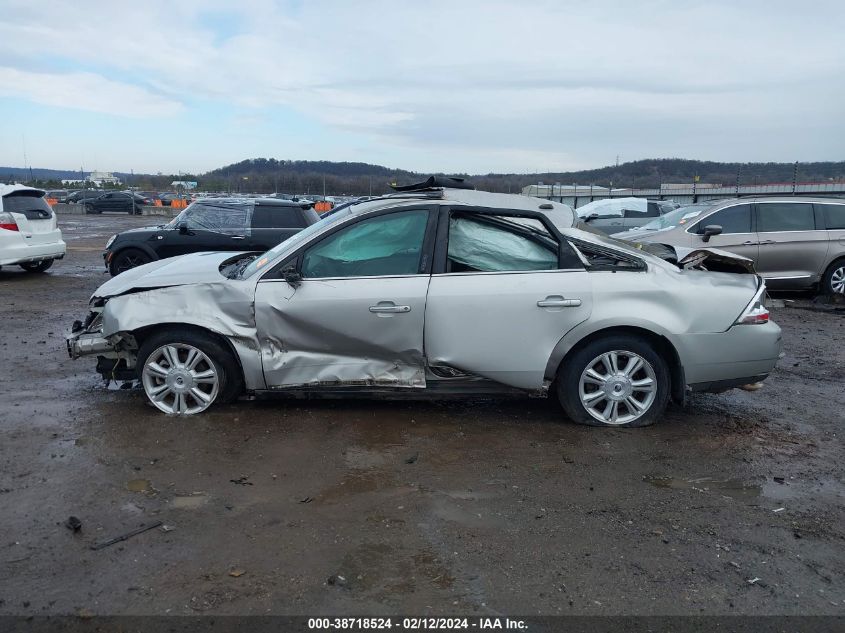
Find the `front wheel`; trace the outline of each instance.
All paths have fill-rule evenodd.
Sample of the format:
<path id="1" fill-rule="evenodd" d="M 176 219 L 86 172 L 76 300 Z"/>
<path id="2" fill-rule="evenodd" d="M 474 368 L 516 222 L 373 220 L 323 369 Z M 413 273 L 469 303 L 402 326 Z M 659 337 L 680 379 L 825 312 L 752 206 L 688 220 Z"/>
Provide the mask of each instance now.
<path id="1" fill-rule="evenodd" d="M 142 344 L 138 356 L 141 383 L 148 398 L 155 407 L 168 414 L 187 415 L 201 413 L 217 402 L 229 402 L 238 396 L 243 388 L 238 366 L 230 351 L 213 337 L 199 332 L 187 329 L 176 329 L 153 335 Z"/>
<path id="2" fill-rule="evenodd" d="M 845 294 L 845 260 L 839 260 L 831 265 L 825 273 L 822 283 L 822 288 L 825 294 L 832 295 L 841 294 Z"/>
<path id="3" fill-rule="evenodd" d="M 152 260 L 146 253 L 138 249 L 129 248 L 121 251 L 116 254 L 112 260 L 109 267 L 109 272 L 113 277 L 121 273 L 141 265 L 148 263 Z"/>
<path id="4" fill-rule="evenodd" d="M 45 272 L 53 265 L 54 261 L 53 259 L 47 259 L 39 262 L 31 262 L 23 263 L 19 264 L 22 269 L 28 272 L 41 273 Z"/>
<path id="5" fill-rule="evenodd" d="M 566 359 L 558 374 L 557 393 L 561 404 L 568 417 L 578 423 L 595 426 L 638 427 L 653 424 L 662 414 L 668 402 L 670 387 L 667 363 L 645 340 L 633 336 L 615 335 L 593 341 Z"/>

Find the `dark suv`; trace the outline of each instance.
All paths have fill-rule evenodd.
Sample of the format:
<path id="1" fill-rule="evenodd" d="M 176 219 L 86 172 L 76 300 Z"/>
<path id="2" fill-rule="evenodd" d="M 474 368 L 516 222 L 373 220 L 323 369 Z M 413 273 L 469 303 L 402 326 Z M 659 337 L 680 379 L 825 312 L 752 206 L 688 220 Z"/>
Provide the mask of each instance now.
<path id="1" fill-rule="evenodd" d="M 107 269 L 113 276 L 135 267 L 155 260 L 201 251 L 266 251 L 306 227 L 320 220 L 312 205 L 277 199 L 209 198 L 196 201 L 185 209 L 167 225 L 132 229 L 111 237 L 103 254 Z"/>

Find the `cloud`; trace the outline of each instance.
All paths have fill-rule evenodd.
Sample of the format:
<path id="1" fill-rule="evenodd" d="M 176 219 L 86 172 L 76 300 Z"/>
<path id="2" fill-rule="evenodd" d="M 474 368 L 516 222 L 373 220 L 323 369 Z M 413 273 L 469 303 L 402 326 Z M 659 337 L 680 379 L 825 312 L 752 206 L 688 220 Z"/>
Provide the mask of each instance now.
<path id="1" fill-rule="evenodd" d="M 81 21 L 75 3 L 33 3 L 28 0 L 6 0 L 8 17 L 0 26 L 0 59 L 11 60 L 21 73 L 57 72 L 43 66 L 48 59 L 61 59 L 99 77 L 97 103 L 132 102 L 125 91 L 141 84 L 133 116 L 157 116 L 178 110 L 185 94 L 192 111 L 213 103 L 236 109 L 243 118 L 258 116 L 272 122 L 277 111 L 293 110 L 325 129 L 334 146 L 324 148 L 329 159 L 368 138 L 369 160 L 391 159 L 412 168 L 484 170 L 492 163 L 533 170 L 532 162 L 578 167 L 611 160 L 619 151 L 631 158 L 679 152 L 692 157 L 787 160 L 799 154 L 823 158 L 842 158 L 831 139 L 845 137 L 845 87 L 830 79 L 845 72 L 839 25 L 845 17 L 845 5 L 837 1 L 796 4 L 776 0 L 722 1 L 675 0 L 568 2 L 554 0 L 431 2 L 413 4 L 384 0 L 364 2 L 243 0 L 236 5 L 222 0 L 150 1 L 116 6 L 109 0 L 89 0 L 85 12 L 98 18 Z M 51 96 L 30 85 L 30 97 L 43 103 Z M 420 165 L 416 155 L 423 151 L 432 164 Z"/>
<path id="2" fill-rule="evenodd" d="M 0 96 L 28 99 L 36 103 L 63 108 L 71 108 L 121 116 L 142 118 L 171 116 L 179 113 L 183 108 L 181 103 L 152 93 L 137 86 L 108 80 L 96 74 L 84 72 L 66 73 L 43 73 L 27 72 L 0 66 Z"/>

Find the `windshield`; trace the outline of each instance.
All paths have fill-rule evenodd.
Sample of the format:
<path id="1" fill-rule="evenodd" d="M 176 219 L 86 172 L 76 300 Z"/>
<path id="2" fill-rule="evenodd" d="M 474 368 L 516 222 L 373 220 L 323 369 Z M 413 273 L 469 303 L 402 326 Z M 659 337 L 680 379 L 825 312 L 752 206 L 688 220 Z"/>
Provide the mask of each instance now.
<path id="1" fill-rule="evenodd" d="M 216 203 L 211 200 L 202 200 L 191 204 L 165 226 L 174 230 L 184 223 L 190 230 L 202 230 L 222 233 L 251 234 L 251 220 L 254 206 L 252 201 L 235 202 L 231 201 Z"/>
<path id="2" fill-rule="evenodd" d="M 288 238 L 254 259 L 246 266 L 240 274 L 240 278 L 244 279 L 249 277 L 265 267 L 272 262 L 283 252 L 295 246 L 321 231 L 326 226 L 348 216 L 353 212 L 351 206 L 324 218 Z"/>
<path id="3" fill-rule="evenodd" d="M 700 203 L 681 207 L 663 215 L 635 230 L 661 230 L 687 224 L 703 212 L 712 207 L 712 203 Z"/>

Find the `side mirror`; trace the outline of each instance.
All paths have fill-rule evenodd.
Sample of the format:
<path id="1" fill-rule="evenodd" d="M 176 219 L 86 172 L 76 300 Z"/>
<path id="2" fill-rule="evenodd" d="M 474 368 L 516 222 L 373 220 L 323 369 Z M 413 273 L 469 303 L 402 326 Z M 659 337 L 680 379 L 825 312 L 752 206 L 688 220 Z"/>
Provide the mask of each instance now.
<path id="1" fill-rule="evenodd" d="M 190 233 L 189 229 L 188 228 L 187 222 L 180 222 L 178 226 L 178 230 L 181 235 L 189 235 Z"/>
<path id="2" fill-rule="evenodd" d="M 283 279 L 290 285 L 295 288 L 299 286 L 302 280 L 302 276 L 298 273 L 294 267 L 288 267 L 290 268 L 285 268 L 282 272 Z"/>
<path id="3" fill-rule="evenodd" d="M 708 225 L 704 227 L 704 232 L 702 238 L 704 242 L 709 242 L 711 237 L 717 235 L 722 234 L 723 230 L 722 226 L 718 225 Z"/>

